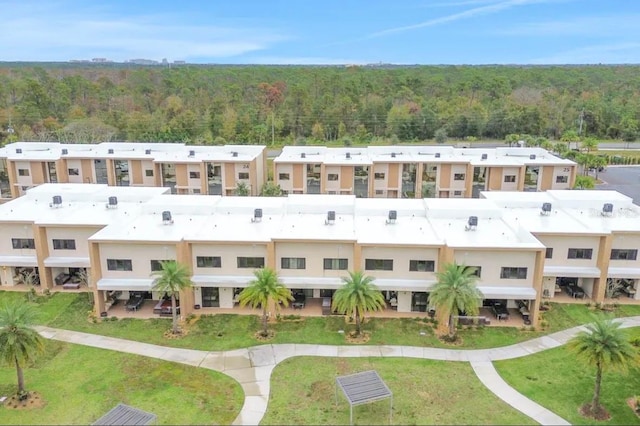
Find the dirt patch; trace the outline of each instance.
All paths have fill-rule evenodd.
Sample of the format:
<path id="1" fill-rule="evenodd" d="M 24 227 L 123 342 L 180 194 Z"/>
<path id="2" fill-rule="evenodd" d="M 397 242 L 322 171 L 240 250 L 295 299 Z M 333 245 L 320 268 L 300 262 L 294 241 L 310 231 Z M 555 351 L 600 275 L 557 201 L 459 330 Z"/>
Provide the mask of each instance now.
<path id="1" fill-rule="evenodd" d="M 350 368 L 346 360 L 344 359 L 338 359 L 336 367 L 339 375 L 344 375 L 350 372 Z"/>
<path id="2" fill-rule="evenodd" d="M 581 406 L 579 410 L 580 415 L 587 418 L 593 419 L 599 421 L 605 421 L 610 420 L 611 417 L 609 413 L 605 408 L 601 406 L 594 412 L 591 407 L 591 404 L 588 403 Z"/>
<path id="3" fill-rule="evenodd" d="M 255 332 L 254 337 L 259 341 L 264 342 L 269 341 L 274 338 L 275 334 L 275 332 L 271 330 L 268 330 L 266 335 L 261 331 Z"/>
<path id="4" fill-rule="evenodd" d="M 449 346 L 460 346 L 463 344 L 463 340 L 461 336 L 457 333 L 453 338 L 445 334 L 446 335 L 442 335 L 438 336 L 439 341 Z"/>
<path id="5" fill-rule="evenodd" d="M 39 393 L 34 391 L 30 391 L 22 401 L 18 395 L 14 395 L 7 399 L 4 403 L 5 408 L 11 409 L 22 410 L 38 409 L 42 408 L 47 405 Z"/>
<path id="6" fill-rule="evenodd" d="M 348 343 L 357 344 L 363 344 L 367 343 L 370 339 L 370 333 L 365 331 L 366 332 L 361 332 L 358 336 L 355 331 L 354 332 L 350 332 L 345 335 L 345 338 Z"/>
<path id="7" fill-rule="evenodd" d="M 327 395 L 332 395 L 334 390 L 329 382 L 325 381 L 317 381 L 311 384 L 310 390 L 307 394 L 307 397 L 314 401 L 321 401 L 327 399 Z"/>
<path id="8" fill-rule="evenodd" d="M 626 400 L 628 406 L 633 410 L 636 415 L 636 416 L 640 417 L 640 406 L 638 403 L 638 398 L 634 397 L 631 397 Z"/>

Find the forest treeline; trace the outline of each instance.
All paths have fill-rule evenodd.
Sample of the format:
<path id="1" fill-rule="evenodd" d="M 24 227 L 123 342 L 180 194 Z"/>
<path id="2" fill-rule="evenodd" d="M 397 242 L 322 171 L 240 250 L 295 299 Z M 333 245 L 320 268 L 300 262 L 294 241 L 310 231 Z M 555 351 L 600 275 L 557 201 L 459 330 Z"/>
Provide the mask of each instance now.
<path id="1" fill-rule="evenodd" d="M 364 142 L 385 139 L 391 142 L 432 139 L 436 133 L 454 138 L 502 139 L 511 134 L 525 134 L 557 139 L 567 131 L 574 131 L 585 137 L 632 140 L 637 138 L 640 115 L 640 66 L 589 66 L 545 67 L 491 66 L 339 67 L 267 66 L 207 66 L 147 67 L 90 66 L 81 64 L 24 66 L 5 64 L 0 67 L 0 137 L 2 141 L 23 140 L 74 142 L 92 142 L 114 140 L 143 141 L 180 141 L 199 144 L 241 143 L 251 144 L 325 142 L 338 140 Z"/>

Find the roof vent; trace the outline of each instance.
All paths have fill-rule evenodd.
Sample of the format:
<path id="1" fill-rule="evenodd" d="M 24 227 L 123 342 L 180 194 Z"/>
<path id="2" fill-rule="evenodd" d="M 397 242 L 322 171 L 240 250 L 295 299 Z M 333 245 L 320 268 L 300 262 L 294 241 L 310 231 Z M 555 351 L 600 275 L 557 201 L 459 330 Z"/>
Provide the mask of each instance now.
<path id="1" fill-rule="evenodd" d="M 238 157 L 238 153 L 237 151 L 233 151 L 232 153 L 232 157 Z"/>
<path id="2" fill-rule="evenodd" d="M 542 205 L 540 214 L 542 215 L 549 216 L 552 210 L 552 204 L 548 202 L 546 202 Z"/>
<path id="3" fill-rule="evenodd" d="M 391 153 L 391 158 L 396 158 L 396 153 L 394 152 Z"/>
<path id="4" fill-rule="evenodd" d="M 189 157 L 195 157 L 195 150 L 190 150 L 189 153 Z"/>
<path id="5" fill-rule="evenodd" d="M 49 204 L 51 208 L 58 208 L 62 207 L 62 197 L 58 195 L 54 195 L 52 199 L 52 203 Z"/>
<path id="6" fill-rule="evenodd" d="M 61 154 L 63 155 L 67 155 L 68 153 L 68 149 L 64 148 L 61 150 Z"/>
<path id="7" fill-rule="evenodd" d="M 150 155 L 151 153 L 151 149 L 146 149 L 145 152 L 146 155 Z"/>
<path id="8" fill-rule="evenodd" d="M 306 158 L 306 154 L 305 153 L 301 153 L 300 156 L 300 158 Z"/>
<path id="9" fill-rule="evenodd" d="M 529 157 L 529 159 L 534 160 L 536 159 L 536 154 L 531 154 Z"/>
<path id="10" fill-rule="evenodd" d="M 468 222 L 464 229 L 467 231 L 475 231 L 477 227 L 478 223 L 478 217 L 476 216 L 469 216 Z"/>
<path id="11" fill-rule="evenodd" d="M 325 225 L 332 225 L 335 223 L 336 215 L 335 211 L 328 211 L 327 214 L 327 218 L 325 221 Z"/>
<path id="12" fill-rule="evenodd" d="M 442 155 L 438 152 L 435 153 L 435 158 L 440 158 L 441 156 Z"/>
<path id="13" fill-rule="evenodd" d="M 386 224 L 392 224 L 396 222 L 397 218 L 397 211 L 395 210 L 389 210 L 388 215 L 388 219 L 386 220 Z"/>
<path id="14" fill-rule="evenodd" d="M 112 148 L 108 149 L 108 154 L 114 154 L 114 149 L 110 149 Z"/>
<path id="15" fill-rule="evenodd" d="M 251 222 L 261 222 L 263 216 L 263 212 L 261 208 L 257 208 L 255 209 L 254 210 L 254 216 L 251 220 Z"/>
<path id="16" fill-rule="evenodd" d="M 486 160 L 488 157 L 489 156 L 485 153 L 484 152 L 481 156 L 481 160 Z"/>
<path id="17" fill-rule="evenodd" d="M 602 215 L 605 216 L 612 216 L 613 210 L 613 204 L 609 203 L 605 203 L 603 206 L 602 211 Z"/>
<path id="18" fill-rule="evenodd" d="M 164 225 L 169 225 L 174 223 L 172 216 L 170 211 L 163 211 L 162 214 L 162 220 Z"/>
<path id="19" fill-rule="evenodd" d="M 351 159 L 351 155 L 350 152 L 347 152 L 346 155 L 346 159 Z"/>
<path id="20" fill-rule="evenodd" d="M 16 148 L 16 152 L 17 154 L 21 154 L 22 153 L 22 149 L 20 148 Z"/>
<path id="21" fill-rule="evenodd" d="M 118 202 L 117 197 L 115 196 L 111 196 L 109 197 L 108 198 L 108 203 L 106 204 L 106 208 L 110 209 L 114 209 L 117 208 Z"/>

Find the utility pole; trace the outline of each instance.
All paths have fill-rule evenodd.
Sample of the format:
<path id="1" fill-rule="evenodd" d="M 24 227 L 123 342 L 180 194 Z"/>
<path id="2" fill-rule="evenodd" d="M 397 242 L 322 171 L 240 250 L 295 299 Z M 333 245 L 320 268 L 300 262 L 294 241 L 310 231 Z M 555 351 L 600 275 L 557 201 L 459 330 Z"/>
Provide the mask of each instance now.
<path id="1" fill-rule="evenodd" d="M 579 117 L 579 129 L 578 134 L 581 138 L 582 134 L 582 131 L 584 119 L 584 109 L 582 109 L 582 110 Z"/>

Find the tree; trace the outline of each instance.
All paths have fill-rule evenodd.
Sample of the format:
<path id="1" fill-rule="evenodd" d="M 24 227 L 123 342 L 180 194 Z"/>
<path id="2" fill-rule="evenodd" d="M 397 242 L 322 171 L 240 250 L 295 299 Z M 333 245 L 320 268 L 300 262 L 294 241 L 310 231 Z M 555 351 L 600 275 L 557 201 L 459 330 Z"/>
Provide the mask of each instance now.
<path id="1" fill-rule="evenodd" d="M 236 187 L 235 191 L 235 195 L 238 196 L 249 196 L 250 194 L 250 189 L 248 185 L 243 182 L 239 182 Z"/>
<path id="2" fill-rule="evenodd" d="M 575 180 L 574 189 L 578 189 L 582 190 L 587 189 L 594 189 L 595 187 L 595 180 L 592 176 L 577 175 Z"/>
<path id="3" fill-rule="evenodd" d="M 434 135 L 435 141 L 439 144 L 444 144 L 447 140 L 447 132 L 445 128 L 440 128 L 435 131 Z"/>
<path id="4" fill-rule="evenodd" d="M 36 312 L 32 306 L 24 302 L 13 302 L 15 303 L 3 305 L 0 309 L 0 357 L 5 363 L 15 365 L 17 374 L 18 395 L 26 395 L 24 380 L 23 371 L 24 366 L 28 363 L 33 362 L 38 355 L 44 352 L 44 340 L 37 331 L 32 328 L 36 317 Z"/>
<path id="5" fill-rule="evenodd" d="M 349 277 L 343 277 L 342 280 L 344 284 L 336 291 L 333 297 L 332 309 L 338 312 L 354 317 L 356 326 L 356 336 L 361 335 L 361 321 L 365 313 L 375 311 L 383 310 L 386 305 L 384 298 L 382 294 L 373 283 L 374 278 L 366 275 L 359 270 L 354 272 L 349 272 Z"/>
<path id="6" fill-rule="evenodd" d="M 455 318 L 461 311 L 471 316 L 476 316 L 479 311 L 479 306 L 483 296 L 475 284 L 477 280 L 476 271 L 475 267 L 470 267 L 453 262 L 444 266 L 443 272 L 436 272 L 437 282 L 431 291 L 429 297 L 429 304 L 431 308 L 435 308 L 442 318 L 448 317 L 448 334 L 450 339 L 454 340 L 456 336 Z"/>
<path id="7" fill-rule="evenodd" d="M 585 138 L 581 143 L 581 148 L 587 152 L 588 154 L 590 151 L 594 151 L 598 149 L 598 140 L 594 138 L 588 137 L 590 138 Z"/>
<path id="8" fill-rule="evenodd" d="M 264 338 L 268 336 L 268 307 L 270 301 L 276 304 L 276 308 L 280 304 L 287 307 L 290 301 L 294 300 L 290 290 L 281 283 L 277 274 L 273 269 L 267 268 L 263 268 L 254 271 L 255 279 L 250 282 L 248 286 L 239 294 L 239 303 L 241 307 L 249 305 L 253 308 L 262 308 L 262 329 L 261 334 Z"/>
<path id="9" fill-rule="evenodd" d="M 193 284 L 190 278 L 191 274 L 188 268 L 184 265 L 173 260 L 160 262 L 161 269 L 150 274 L 155 277 L 153 283 L 153 290 L 170 295 L 171 299 L 172 313 L 172 334 L 180 334 L 177 319 L 177 308 L 176 297 L 180 292 L 191 288 Z"/>
<path id="10" fill-rule="evenodd" d="M 576 131 L 574 130 L 566 130 L 562 135 L 560 140 L 567 143 L 567 148 L 572 150 L 571 146 L 572 142 L 576 142 L 580 141 L 580 137 Z"/>
<path id="11" fill-rule="evenodd" d="M 270 181 L 263 183 L 260 194 L 261 196 L 274 197 L 282 196 L 283 195 L 283 191 L 280 186 L 271 181 Z"/>
<path id="12" fill-rule="evenodd" d="M 509 147 L 512 147 L 514 144 L 518 145 L 517 144 L 520 139 L 520 135 L 518 134 L 507 134 L 505 138 L 505 143 L 509 145 Z"/>
<path id="13" fill-rule="evenodd" d="M 603 372 L 607 369 L 625 370 L 631 362 L 637 359 L 637 354 L 620 327 L 621 323 L 598 316 L 593 323 L 586 326 L 587 331 L 582 331 L 568 342 L 568 349 L 572 351 L 587 364 L 596 368 L 595 384 L 593 397 L 591 402 L 588 406 L 590 415 L 596 416 L 604 410 L 600 403 L 601 385 Z"/>

